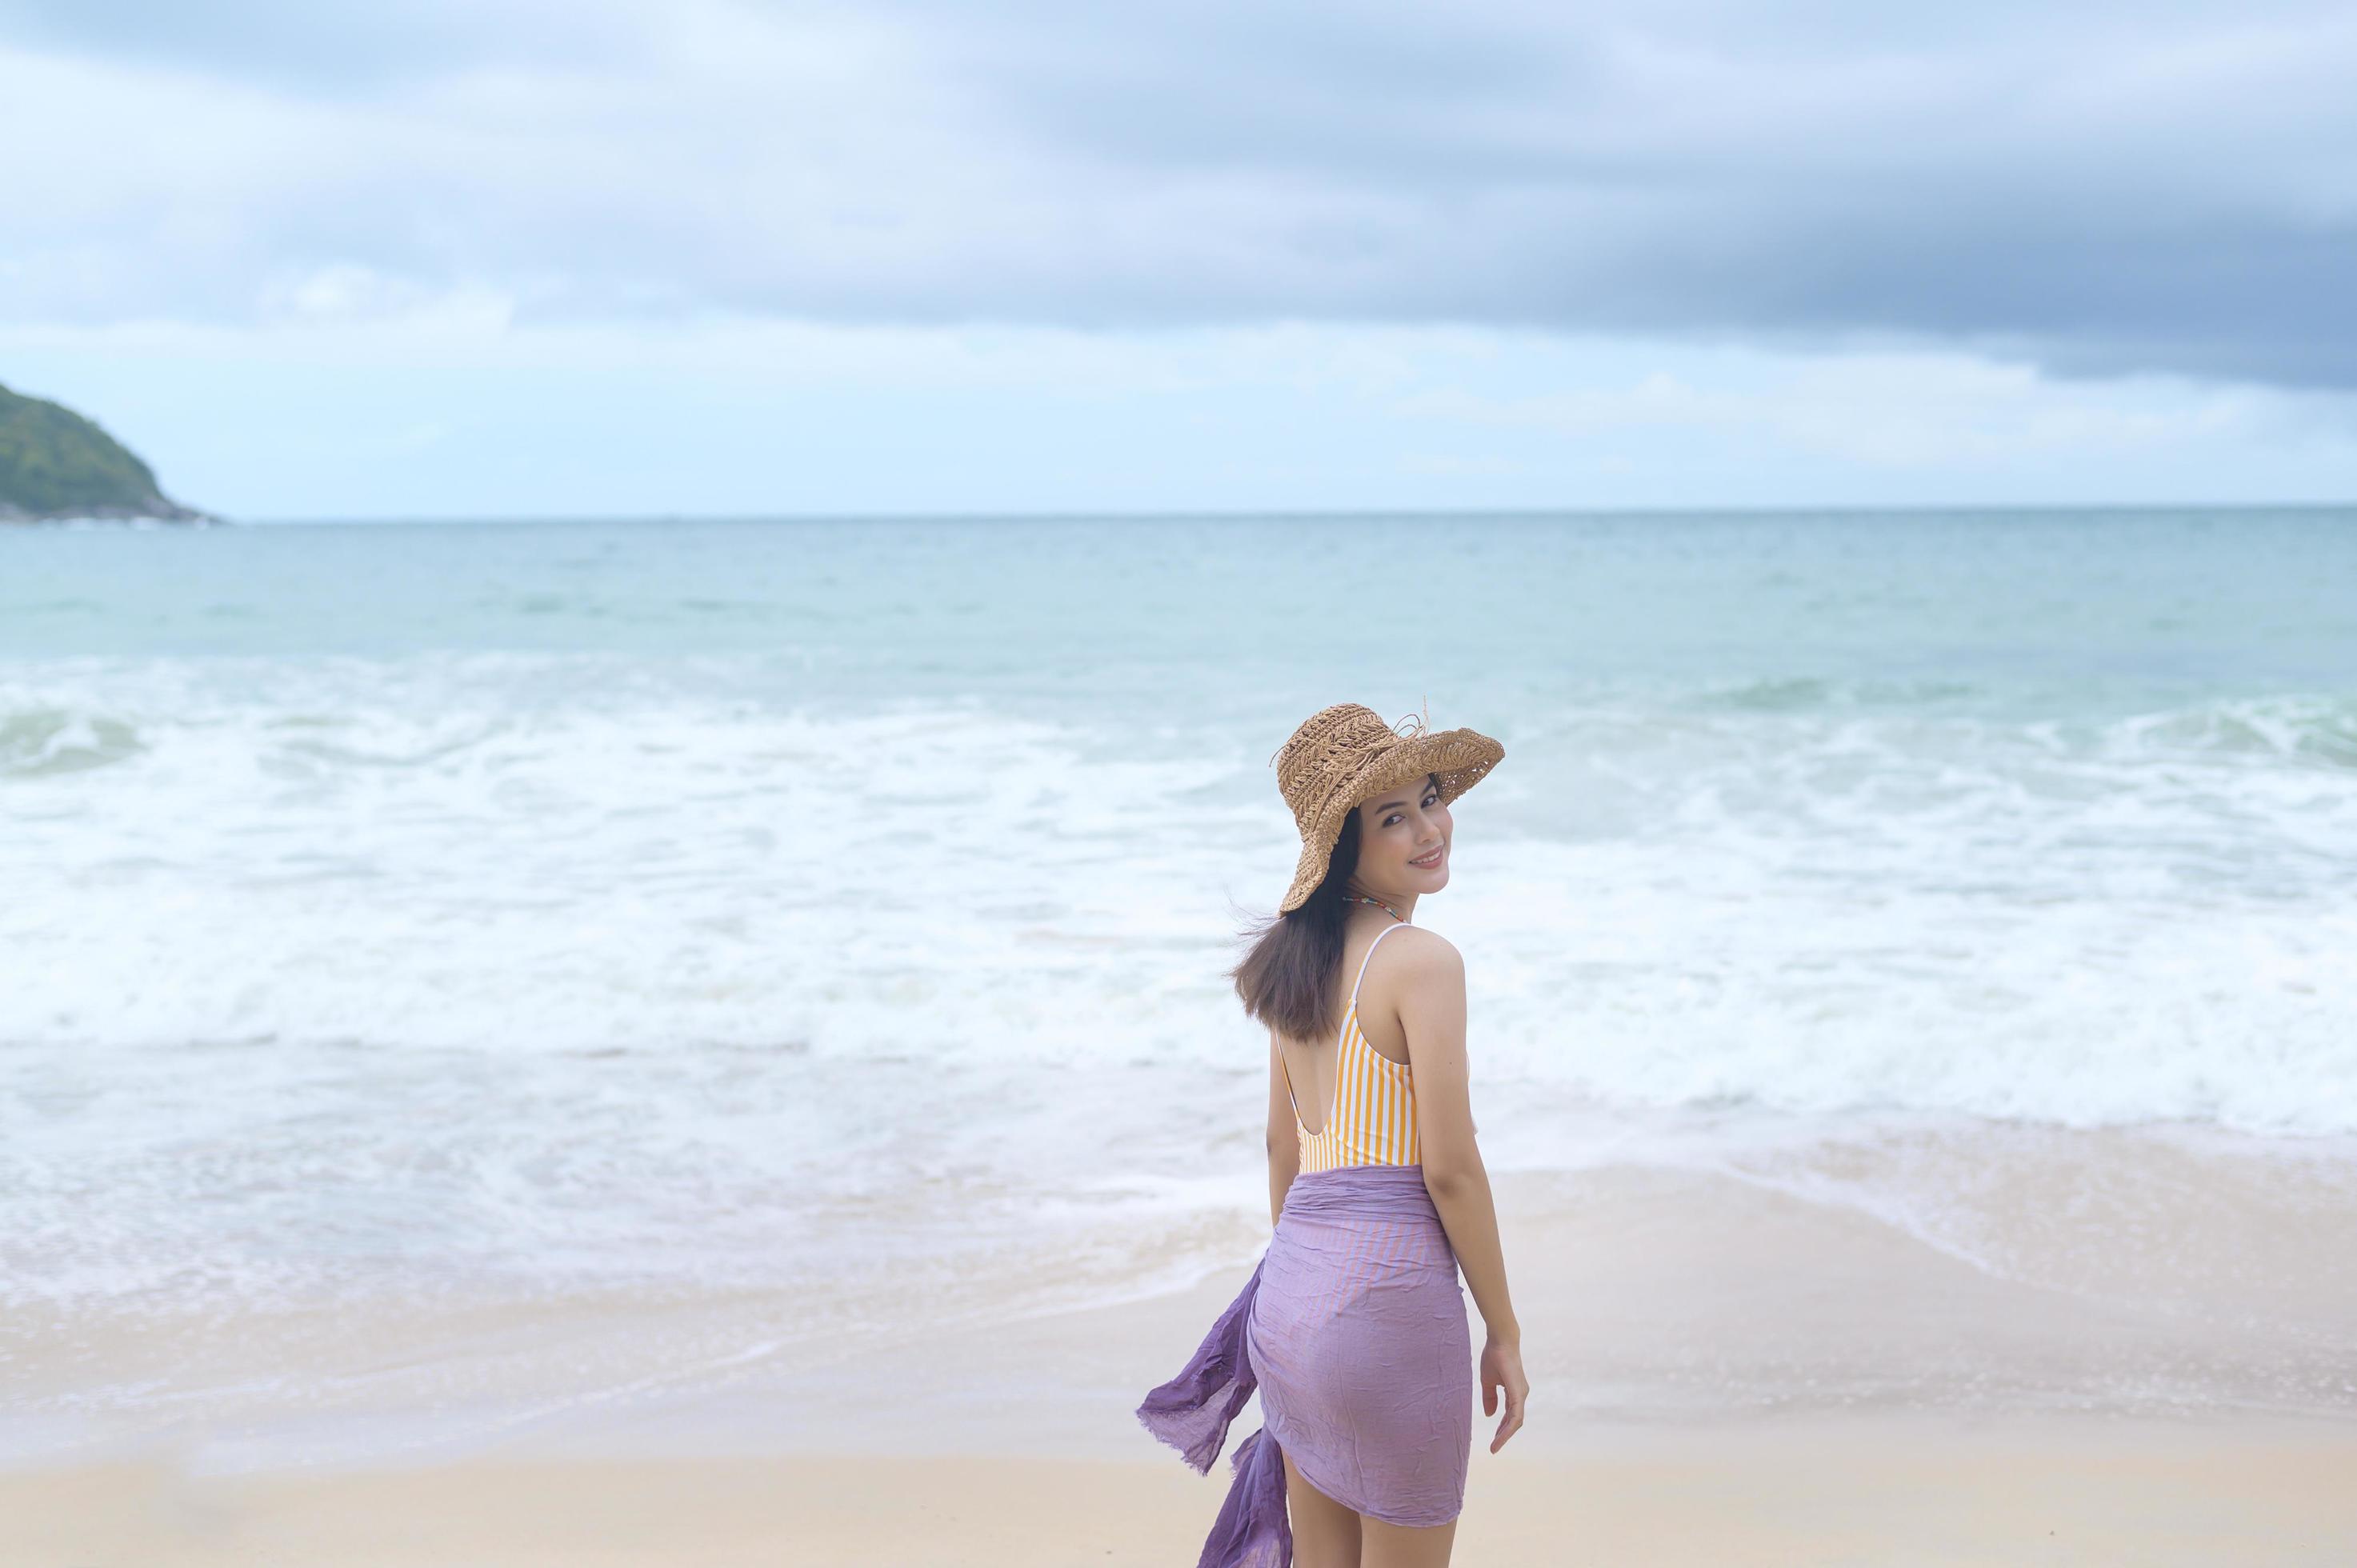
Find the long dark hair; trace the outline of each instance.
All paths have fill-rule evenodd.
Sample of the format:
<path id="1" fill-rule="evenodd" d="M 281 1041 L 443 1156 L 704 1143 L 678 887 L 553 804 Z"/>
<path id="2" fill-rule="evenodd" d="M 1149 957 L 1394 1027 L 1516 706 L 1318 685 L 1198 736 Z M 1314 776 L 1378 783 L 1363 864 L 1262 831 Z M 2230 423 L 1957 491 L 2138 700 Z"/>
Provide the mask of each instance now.
<path id="1" fill-rule="evenodd" d="M 1361 843 L 1361 811 L 1355 807 L 1346 816 L 1321 881 L 1299 908 L 1254 923 L 1243 935 L 1251 944 L 1243 960 L 1230 972 L 1247 1015 L 1287 1037 L 1318 1039 L 1339 1031 L 1343 1004 L 1334 994 L 1333 978 L 1344 957 L 1346 927 L 1352 908 L 1346 887 L 1356 868 Z"/>

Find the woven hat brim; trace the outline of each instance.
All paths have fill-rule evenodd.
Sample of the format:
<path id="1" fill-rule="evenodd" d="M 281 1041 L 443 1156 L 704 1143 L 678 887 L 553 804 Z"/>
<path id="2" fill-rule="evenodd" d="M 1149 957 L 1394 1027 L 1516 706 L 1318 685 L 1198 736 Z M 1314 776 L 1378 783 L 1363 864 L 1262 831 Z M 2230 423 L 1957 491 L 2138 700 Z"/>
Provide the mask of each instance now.
<path id="1" fill-rule="evenodd" d="M 1497 740 L 1471 729 L 1462 728 L 1405 738 L 1384 753 L 1328 802 L 1313 830 L 1305 837 L 1293 880 L 1278 909 L 1287 913 L 1300 907 L 1324 878 L 1335 843 L 1349 813 L 1376 795 L 1429 773 L 1437 775 L 1443 804 L 1453 801 L 1482 779 L 1503 758 L 1503 747 Z"/>

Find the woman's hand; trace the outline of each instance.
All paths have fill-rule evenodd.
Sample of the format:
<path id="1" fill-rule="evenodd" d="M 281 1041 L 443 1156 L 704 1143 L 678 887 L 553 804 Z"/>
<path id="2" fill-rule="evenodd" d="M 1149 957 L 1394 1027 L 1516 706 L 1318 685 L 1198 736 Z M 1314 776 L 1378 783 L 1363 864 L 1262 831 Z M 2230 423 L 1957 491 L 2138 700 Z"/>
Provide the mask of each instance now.
<path id="1" fill-rule="evenodd" d="M 1519 1340 L 1502 1340 L 1493 1335 L 1488 1338 L 1479 1362 L 1485 1415 L 1497 1413 L 1500 1391 L 1503 1391 L 1506 1411 L 1489 1448 L 1494 1455 L 1523 1424 L 1528 1385 L 1523 1370 Z"/>

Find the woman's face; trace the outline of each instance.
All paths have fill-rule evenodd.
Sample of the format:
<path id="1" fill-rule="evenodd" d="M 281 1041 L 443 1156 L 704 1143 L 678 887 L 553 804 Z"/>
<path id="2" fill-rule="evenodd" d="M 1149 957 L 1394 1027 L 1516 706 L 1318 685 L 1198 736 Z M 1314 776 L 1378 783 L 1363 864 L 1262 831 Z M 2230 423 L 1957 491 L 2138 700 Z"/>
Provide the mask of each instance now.
<path id="1" fill-rule="evenodd" d="M 1360 807 L 1361 845 L 1355 875 L 1370 891 L 1412 897 L 1437 891 L 1447 885 L 1452 820 L 1448 808 L 1441 802 L 1437 782 L 1429 773 L 1416 782 L 1386 790 Z"/>

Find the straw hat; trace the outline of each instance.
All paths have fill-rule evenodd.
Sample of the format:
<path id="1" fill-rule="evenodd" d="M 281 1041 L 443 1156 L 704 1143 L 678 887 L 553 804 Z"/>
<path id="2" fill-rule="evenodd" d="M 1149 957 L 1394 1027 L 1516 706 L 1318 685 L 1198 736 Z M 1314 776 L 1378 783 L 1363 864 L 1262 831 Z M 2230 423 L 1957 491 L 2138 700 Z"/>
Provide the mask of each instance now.
<path id="1" fill-rule="evenodd" d="M 1504 756 L 1498 741 L 1466 727 L 1427 734 L 1424 718 L 1413 714 L 1401 720 L 1415 725 L 1405 736 L 1365 705 L 1349 702 L 1327 707 L 1302 723 L 1275 757 L 1280 790 L 1293 812 L 1303 841 L 1294 879 L 1278 908 L 1287 914 L 1301 906 L 1324 878 L 1334 844 L 1351 811 L 1383 791 L 1431 773 L 1437 774 L 1442 802 L 1453 800 L 1486 775 Z"/>

